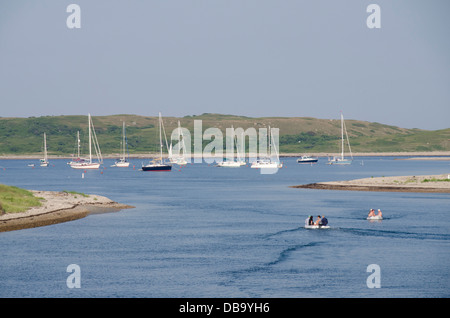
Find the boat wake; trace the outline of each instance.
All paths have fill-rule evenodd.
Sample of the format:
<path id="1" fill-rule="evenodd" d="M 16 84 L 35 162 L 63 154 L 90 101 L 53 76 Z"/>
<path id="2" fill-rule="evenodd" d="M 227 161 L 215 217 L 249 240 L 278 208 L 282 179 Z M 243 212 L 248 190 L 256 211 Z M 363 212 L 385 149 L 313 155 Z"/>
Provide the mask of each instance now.
<path id="1" fill-rule="evenodd" d="M 379 230 L 371 229 L 349 228 L 341 228 L 342 231 L 360 236 L 384 237 L 389 238 L 395 238 L 418 239 L 422 240 L 426 239 L 441 240 L 450 240 L 450 234 L 430 233 L 418 233 L 399 231 L 395 231 Z"/>

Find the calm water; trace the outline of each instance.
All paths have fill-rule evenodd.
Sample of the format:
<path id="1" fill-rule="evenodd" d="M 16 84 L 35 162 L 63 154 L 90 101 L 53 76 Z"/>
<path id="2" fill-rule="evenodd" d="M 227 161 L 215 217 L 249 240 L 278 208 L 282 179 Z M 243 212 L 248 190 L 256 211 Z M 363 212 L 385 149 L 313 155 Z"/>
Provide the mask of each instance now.
<path id="1" fill-rule="evenodd" d="M 106 170 L 88 171 L 82 179 L 81 172 L 69 168 L 64 160 L 51 160 L 51 168 L 27 167 L 31 160 L 0 160 L 0 182 L 29 189 L 58 191 L 69 190 L 102 195 L 137 208 L 112 213 L 94 214 L 79 220 L 45 227 L 0 233 L 0 297 L 313 297 L 450 297 L 450 194 L 438 194 L 365 192 L 294 189 L 288 186 L 305 183 L 382 176 L 450 173 L 449 161 L 410 161 L 373 157 L 356 159 L 353 165 L 345 167 L 327 166 L 324 158 L 316 165 L 298 165 L 293 158 L 283 158 L 285 166 L 274 175 L 261 175 L 257 170 L 246 167 L 231 169 L 195 164 L 168 172 L 144 172 L 137 170 L 143 160 L 132 160 L 137 169 L 111 168 L 112 160 L 105 162 Z M 332 228 L 328 230 L 308 230 L 303 228 L 305 217 L 320 214 L 326 215 Z M 81 270 L 81 288 L 69 289 L 66 284 L 68 264 L 78 264 Z M 381 288 L 368 288 L 366 281 L 370 274 L 366 270 L 369 264 L 379 264 Z M 370 208 L 382 209 L 385 219 L 378 222 L 368 222 L 365 218 Z"/>

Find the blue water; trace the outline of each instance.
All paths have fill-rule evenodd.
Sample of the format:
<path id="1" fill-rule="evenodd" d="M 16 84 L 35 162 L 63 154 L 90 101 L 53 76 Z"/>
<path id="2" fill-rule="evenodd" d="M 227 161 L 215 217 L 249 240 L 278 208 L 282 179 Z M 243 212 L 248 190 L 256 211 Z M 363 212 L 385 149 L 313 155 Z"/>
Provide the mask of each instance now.
<path id="1" fill-rule="evenodd" d="M 168 172 L 144 172 L 137 170 L 143 160 L 132 160 L 137 169 L 111 168 L 112 160 L 104 162 L 106 169 L 86 172 L 85 177 L 65 164 L 67 160 L 52 160 L 49 168 L 28 167 L 29 160 L 0 160 L 0 183 L 31 189 L 58 191 L 67 190 L 103 195 L 136 208 L 110 213 L 92 214 L 83 219 L 44 227 L 0 233 L 0 297 L 310 297 L 450 297 L 450 194 L 440 194 L 336 191 L 288 188 L 298 184 L 369 177 L 450 173 L 449 161 L 409 161 L 378 157 L 356 158 L 351 166 L 328 166 L 323 158 L 317 165 L 298 165 L 293 158 L 283 158 L 284 167 L 275 174 L 262 176 L 258 170 L 247 167 L 236 168 L 219 168 L 203 164 L 194 164 Z M 328 230 L 308 230 L 303 228 L 304 220 L 309 215 L 326 214 L 332 228 Z M 66 279 L 71 274 L 66 271 L 69 264 L 77 264 L 81 270 L 81 288 L 67 288 Z M 379 265 L 380 288 L 369 288 L 366 281 L 371 273 L 366 270 L 371 263 Z M 382 209 L 385 219 L 378 222 L 368 222 L 365 218 L 370 208 Z"/>

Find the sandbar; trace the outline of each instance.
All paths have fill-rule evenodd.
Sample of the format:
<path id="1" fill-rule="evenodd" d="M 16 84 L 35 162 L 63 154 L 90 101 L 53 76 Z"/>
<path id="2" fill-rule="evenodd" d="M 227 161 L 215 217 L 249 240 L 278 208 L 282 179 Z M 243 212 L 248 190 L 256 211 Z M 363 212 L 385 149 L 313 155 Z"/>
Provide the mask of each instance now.
<path id="1" fill-rule="evenodd" d="M 0 216 L 0 232 L 10 231 L 38 227 L 70 221 L 82 218 L 90 214 L 97 213 L 101 213 L 118 211 L 123 209 L 134 208 L 133 206 L 118 203 L 103 196 L 95 195 L 85 195 L 64 192 L 44 191 L 40 191 L 30 190 L 35 196 L 41 198 L 41 206 L 37 207 L 33 207 L 24 212 L 16 213 L 6 213 Z"/>
<path id="2" fill-rule="evenodd" d="M 395 192 L 407 192 L 430 193 L 450 193 L 450 178 L 450 174 L 443 174 L 441 175 L 402 176 L 374 177 L 359 179 L 343 181 L 321 182 L 301 185 L 291 186 L 293 188 L 321 189 L 326 190 L 338 190 L 361 191 L 372 191 Z M 434 180 L 449 180 L 449 181 L 430 181 L 424 182 L 424 180 Z"/>

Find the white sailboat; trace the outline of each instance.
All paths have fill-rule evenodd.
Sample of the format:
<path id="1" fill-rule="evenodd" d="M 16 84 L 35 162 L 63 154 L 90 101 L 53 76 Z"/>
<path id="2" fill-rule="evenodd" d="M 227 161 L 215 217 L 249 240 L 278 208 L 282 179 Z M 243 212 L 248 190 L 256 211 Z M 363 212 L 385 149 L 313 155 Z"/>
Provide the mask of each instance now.
<path id="1" fill-rule="evenodd" d="M 47 153 L 46 135 L 46 134 L 44 131 L 44 158 L 42 159 L 40 159 L 40 166 L 43 167 L 47 167 L 49 165 Z"/>
<path id="2" fill-rule="evenodd" d="M 234 129 L 232 126 L 233 132 L 233 144 L 236 144 L 236 146 L 237 160 L 227 160 L 217 163 L 217 167 L 223 167 L 236 168 L 245 165 L 245 160 L 242 160 L 242 157 L 238 148 L 239 148 L 237 144 L 237 136 L 234 135 Z"/>
<path id="3" fill-rule="evenodd" d="M 98 142 L 95 132 L 94 126 L 90 114 L 88 114 L 89 139 L 89 158 L 87 159 L 80 157 L 79 149 L 80 145 L 79 132 L 78 135 L 78 158 L 70 162 L 69 163 L 70 167 L 76 169 L 98 169 L 103 162 L 103 160 Z M 93 162 L 92 159 L 92 143 L 93 145 L 97 156 L 98 162 Z"/>
<path id="4" fill-rule="evenodd" d="M 245 166 L 247 163 L 245 159 L 245 136 L 243 132 L 242 131 L 240 138 L 241 136 L 241 148 L 240 150 L 237 144 L 237 135 L 236 138 L 236 143 L 237 161 L 240 166 Z M 242 152 L 240 151 L 241 149 L 242 151 Z"/>
<path id="5" fill-rule="evenodd" d="M 159 113 L 159 127 L 160 147 L 160 156 L 161 157 L 156 160 L 151 161 L 149 164 L 145 165 L 142 166 L 142 171 L 171 171 L 173 165 L 164 163 L 162 156 L 163 143 L 162 142 L 162 130 L 164 129 L 162 120 L 161 113 Z M 167 138 L 166 141 L 166 146 L 168 149 L 167 142 Z M 165 132 L 164 130 L 164 134 L 165 136 Z"/>
<path id="6" fill-rule="evenodd" d="M 217 166 L 220 167 L 227 167 L 236 168 L 241 166 L 242 165 L 238 162 L 233 160 L 234 161 L 223 161 L 218 163 Z"/>
<path id="7" fill-rule="evenodd" d="M 130 164 L 126 157 L 126 153 L 127 143 L 125 129 L 125 122 L 123 122 L 123 129 L 122 133 L 123 139 L 121 149 L 122 153 L 122 157 L 117 161 L 115 163 L 112 167 L 129 167 L 129 163 Z"/>
<path id="8" fill-rule="evenodd" d="M 178 122 L 178 135 L 179 145 L 181 144 L 180 148 L 181 146 L 182 153 L 178 157 L 174 157 L 172 151 L 172 143 L 170 146 L 168 151 L 169 153 L 169 159 L 172 164 L 183 165 L 187 165 L 186 154 L 186 146 L 183 133 L 180 124 L 179 120 Z"/>
<path id="9" fill-rule="evenodd" d="M 353 160 L 350 144 L 345 124 L 342 112 L 341 113 L 341 155 L 340 157 L 336 157 L 336 156 L 329 160 L 328 164 L 332 164 L 345 165 L 351 164 Z M 352 159 L 346 159 L 344 156 L 344 131 L 345 131 L 345 133 L 348 145 L 351 158 Z"/>
<path id="10" fill-rule="evenodd" d="M 274 169 L 282 168 L 282 164 L 279 160 L 279 155 L 275 143 L 273 143 L 273 135 L 269 125 L 269 156 L 265 158 L 262 158 L 252 163 L 251 168 L 258 168 L 263 169 L 267 168 Z M 270 156 L 272 153 L 272 148 L 275 155 L 275 158 L 274 158 Z"/>

